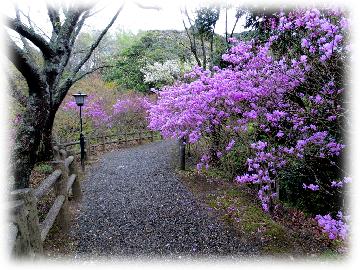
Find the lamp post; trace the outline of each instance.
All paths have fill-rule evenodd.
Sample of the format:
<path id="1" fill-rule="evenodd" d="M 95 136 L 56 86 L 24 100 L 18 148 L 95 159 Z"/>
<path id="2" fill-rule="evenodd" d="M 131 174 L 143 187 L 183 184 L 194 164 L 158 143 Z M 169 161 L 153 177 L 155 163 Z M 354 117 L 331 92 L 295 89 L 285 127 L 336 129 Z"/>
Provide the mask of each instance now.
<path id="1" fill-rule="evenodd" d="M 80 138 L 81 162 L 82 170 L 84 170 L 84 166 L 85 150 L 85 141 L 82 128 L 82 106 L 83 106 L 85 102 L 85 97 L 88 95 L 79 92 L 79 93 L 73 95 L 75 99 L 76 104 L 79 106 L 80 110 Z"/>
<path id="2" fill-rule="evenodd" d="M 180 170 L 185 170 L 185 151 L 186 143 L 186 139 L 187 138 L 184 137 L 180 138 L 179 143 L 180 160 Z"/>

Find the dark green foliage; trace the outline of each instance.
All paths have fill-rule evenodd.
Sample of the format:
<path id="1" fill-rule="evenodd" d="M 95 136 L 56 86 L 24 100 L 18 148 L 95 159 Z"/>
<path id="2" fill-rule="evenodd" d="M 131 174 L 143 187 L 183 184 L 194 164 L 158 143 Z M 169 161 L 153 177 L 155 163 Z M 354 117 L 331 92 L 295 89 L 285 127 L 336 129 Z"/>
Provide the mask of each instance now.
<path id="1" fill-rule="evenodd" d="M 207 7 L 205 8 L 201 8 L 196 11 L 195 27 L 197 31 L 197 34 L 202 35 L 203 35 L 208 38 L 212 37 L 215 26 L 215 25 L 219 18 L 220 9 L 217 7 Z"/>
<path id="2" fill-rule="evenodd" d="M 147 85 L 143 80 L 143 74 L 141 70 L 147 64 L 151 64 L 155 62 L 164 62 L 170 59 L 179 59 L 182 61 L 190 61 L 191 55 L 190 51 L 182 45 L 186 37 L 184 33 L 182 32 L 170 30 L 166 31 L 161 31 L 156 30 L 141 32 L 138 35 L 134 36 L 132 41 L 127 44 L 127 47 L 119 51 L 118 55 L 115 59 L 111 61 L 115 67 L 108 70 L 104 73 L 104 78 L 108 81 L 116 82 L 120 87 L 145 92 L 153 85 Z M 121 49 L 121 44 L 118 44 Z"/>
<path id="3" fill-rule="evenodd" d="M 43 163 L 41 163 L 37 165 L 34 169 L 39 172 L 43 174 L 49 174 L 53 172 L 53 167 L 51 165 Z"/>
<path id="4" fill-rule="evenodd" d="M 319 160 L 314 160 L 311 164 L 307 158 L 306 162 L 295 161 L 286 168 L 286 170 L 282 171 L 279 177 L 280 179 L 280 200 L 298 208 L 309 214 L 315 215 L 316 214 L 327 214 L 329 213 L 336 214 L 342 204 L 342 200 L 336 201 L 334 197 L 338 198 L 342 197 L 338 190 L 327 187 L 324 189 L 325 185 L 329 185 L 329 179 L 338 179 L 339 177 L 326 162 Z M 316 192 L 303 188 L 303 183 L 308 185 L 315 182 L 320 184 L 320 190 L 316 191 Z M 331 194 L 326 190 L 332 190 Z M 317 179 L 313 179 L 315 174 Z"/>
<path id="5" fill-rule="evenodd" d="M 245 27 L 247 29 L 249 29 L 256 32 L 256 39 L 257 39 L 261 41 L 265 41 L 269 38 L 271 31 L 271 26 L 270 19 L 274 19 L 277 23 L 278 17 L 274 15 L 279 10 L 275 10 L 271 8 L 250 8 L 246 10 Z"/>
<path id="6" fill-rule="evenodd" d="M 212 66 L 217 66 L 222 67 L 223 65 L 222 55 L 226 52 L 227 48 L 227 44 L 225 38 L 219 35 L 215 34 L 214 37 L 214 49 L 213 53 Z"/>

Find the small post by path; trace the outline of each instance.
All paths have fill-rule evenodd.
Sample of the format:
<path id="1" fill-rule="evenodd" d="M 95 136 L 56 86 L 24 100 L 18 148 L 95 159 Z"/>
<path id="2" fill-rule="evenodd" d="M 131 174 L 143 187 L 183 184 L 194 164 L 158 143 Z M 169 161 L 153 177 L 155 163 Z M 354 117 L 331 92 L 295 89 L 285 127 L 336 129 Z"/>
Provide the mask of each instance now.
<path id="1" fill-rule="evenodd" d="M 106 152 L 104 151 L 106 151 L 106 146 L 105 142 L 106 142 L 105 138 L 105 134 L 102 134 L 102 151 Z"/>
<path id="2" fill-rule="evenodd" d="M 185 137 L 183 137 L 179 140 L 179 144 L 180 160 L 180 170 L 185 170 L 185 155 L 186 141 Z"/>
<path id="3" fill-rule="evenodd" d="M 139 138 L 139 144 L 142 144 L 142 131 L 140 131 L 138 132 Z"/>
<path id="4" fill-rule="evenodd" d="M 124 136 L 125 143 L 126 147 L 128 144 L 128 137 L 127 132 L 126 130 Z"/>

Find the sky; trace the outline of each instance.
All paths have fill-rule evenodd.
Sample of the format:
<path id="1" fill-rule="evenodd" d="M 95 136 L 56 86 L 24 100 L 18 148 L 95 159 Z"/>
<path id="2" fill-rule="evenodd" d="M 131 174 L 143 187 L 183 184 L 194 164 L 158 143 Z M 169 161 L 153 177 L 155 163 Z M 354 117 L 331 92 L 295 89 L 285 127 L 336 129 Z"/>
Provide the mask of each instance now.
<path id="1" fill-rule="evenodd" d="M 112 27 L 109 32 L 112 33 L 120 29 L 136 33 L 141 30 L 165 30 L 169 29 L 184 30 L 182 19 L 181 9 L 187 7 L 190 14 L 198 7 L 211 4 L 217 4 L 223 6 L 227 3 L 230 7 L 228 11 L 228 30 L 230 32 L 235 21 L 235 14 L 234 1 L 206 1 L 196 0 L 174 1 L 154 0 L 150 1 L 140 0 L 127 0 L 113 1 L 103 0 L 97 2 L 93 10 L 98 12 L 87 20 L 85 25 L 83 31 L 101 30 L 107 25 L 119 7 L 123 6 L 121 13 Z M 30 16 L 36 25 L 50 36 L 51 32 L 50 24 L 45 7 L 45 1 L 26 1 L 20 0 L 15 2 L 24 13 L 30 12 Z M 214 31 L 219 34 L 224 34 L 225 30 L 225 9 L 222 9 L 219 20 Z M 14 17 L 15 14 L 13 5 L 14 1 L 6 1 L 1 11 L 9 16 Z M 237 25 L 236 32 L 242 32 L 244 20 L 240 20 Z M 62 3 L 72 2 L 70 1 L 59 1 Z M 50 1 L 50 3 L 58 3 L 58 1 Z M 89 3 L 89 1 L 82 1 L 85 3 Z M 25 17 L 22 21 L 26 22 Z M 12 33 L 13 37 L 16 34 Z"/>
<path id="2" fill-rule="evenodd" d="M 180 10 L 186 6 L 190 12 L 201 6 L 201 1 L 184 1 L 180 2 L 164 1 L 151 1 L 147 4 L 143 1 L 129 1 L 129 0 L 125 2 L 124 6 L 116 23 L 114 29 L 117 27 L 136 32 L 140 30 L 164 30 L 168 29 L 183 30 L 184 28 L 182 22 L 183 17 Z M 223 9 L 220 16 L 220 18 L 215 29 L 218 34 L 223 34 L 225 31 L 225 14 Z M 235 21 L 235 8 L 230 8 L 228 12 L 228 25 L 232 27 L 232 26 Z M 115 4 L 109 3 L 106 9 L 101 12 L 103 14 L 110 14 L 106 16 L 111 18 L 114 8 L 111 7 Z M 91 25 L 98 25 L 102 24 L 104 27 L 104 23 L 100 23 L 98 17 L 94 17 L 94 24 L 91 20 Z M 159 7 L 159 9 L 152 9 L 142 8 L 147 5 L 154 7 Z M 237 31 L 242 31 L 241 23 L 238 24 Z M 202 5 L 206 5 L 205 1 Z M 224 4 L 221 1 L 220 4 Z"/>

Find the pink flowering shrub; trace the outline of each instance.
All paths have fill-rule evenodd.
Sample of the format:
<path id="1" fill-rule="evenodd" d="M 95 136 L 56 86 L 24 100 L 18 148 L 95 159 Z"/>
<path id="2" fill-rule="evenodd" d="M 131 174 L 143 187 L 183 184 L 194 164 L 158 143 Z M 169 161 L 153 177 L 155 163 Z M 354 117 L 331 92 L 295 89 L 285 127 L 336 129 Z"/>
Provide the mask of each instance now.
<path id="1" fill-rule="evenodd" d="M 132 131 L 145 128 L 147 125 L 146 111 L 151 103 L 151 99 L 142 95 L 132 94 L 117 94 L 115 93 L 109 96 L 103 95 L 100 93 L 92 93 L 94 94 L 89 94 L 82 109 L 83 121 L 83 126 L 85 134 L 98 134 L 106 131 L 107 133 L 116 132 Z M 64 105 L 60 107 L 59 115 L 60 113 L 63 121 L 57 121 L 58 126 L 61 123 L 67 123 L 62 129 L 56 130 L 60 138 L 68 140 L 73 140 L 77 138 L 79 133 L 79 109 L 72 96 L 65 100 Z"/>
<path id="2" fill-rule="evenodd" d="M 151 106 L 152 102 L 150 98 L 148 97 L 133 95 L 129 95 L 127 96 L 122 96 L 117 100 L 113 106 L 112 115 L 112 123 L 121 129 L 121 127 L 127 127 L 127 130 L 145 129 L 148 123 L 147 118 L 147 109 Z"/>
<path id="3" fill-rule="evenodd" d="M 91 122 L 95 128 L 106 127 L 109 123 L 111 119 L 110 113 L 106 110 L 105 105 L 104 99 L 94 94 L 90 94 L 86 99 L 84 106 L 82 106 L 82 115 L 84 119 Z M 62 107 L 62 111 L 79 112 L 79 108 L 76 104 L 74 100 L 71 99 L 65 103 Z"/>
<path id="4" fill-rule="evenodd" d="M 208 147 L 197 166 L 198 170 L 218 165 L 222 162 L 238 162 L 234 177 L 239 184 L 251 183 L 259 187 L 258 196 L 265 211 L 271 210 L 275 197 L 289 201 L 311 213 L 335 212 L 344 206 L 338 203 L 343 191 L 339 187 L 338 180 L 347 176 L 341 168 L 341 156 L 345 147 L 341 131 L 347 128 L 347 121 L 343 92 L 345 87 L 342 72 L 345 65 L 348 53 L 347 33 L 348 23 L 342 12 L 335 10 L 296 10 L 286 13 L 281 12 L 272 17 L 270 36 L 265 42 L 251 41 L 235 41 L 223 58 L 229 65 L 225 68 L 214 67 L 211 71 L 196 67 L 185 76 L 186 83 L 177 82 L 173 86 L 165 87 L 160 93 L 157 103 L 149 109 L 150 122 L 149 128 L 160 131 L 164 137 L 180 138 L 185 136 L 190 144 L 206 140 Z M 241 156 L 232 160 L 227 157 Z M 334 226 L 337 230 L 341 230 L 341 226 Z"/>
<path id="5" fill-rule="evenodd" d="M 350 221 L 349 220 L 349 216 L 343 216 L 342 212 L 340 211 L 336 214 L 337 219 L 333 219 L 329 214 L 323 216 L 321 215 L 316 215 L 315 219 L 316 219 L 319 225 L 322 229 L 324 233 L 328 234 L 328 237 L 333 240 L 336 239 L 341 238 L 339 239 L 345 240 L 349 232 L 349 226 L 346 222 Z"/>

